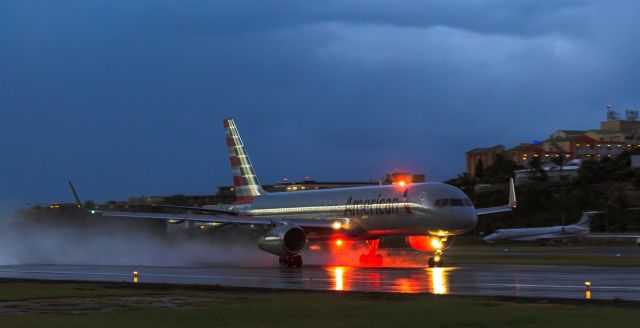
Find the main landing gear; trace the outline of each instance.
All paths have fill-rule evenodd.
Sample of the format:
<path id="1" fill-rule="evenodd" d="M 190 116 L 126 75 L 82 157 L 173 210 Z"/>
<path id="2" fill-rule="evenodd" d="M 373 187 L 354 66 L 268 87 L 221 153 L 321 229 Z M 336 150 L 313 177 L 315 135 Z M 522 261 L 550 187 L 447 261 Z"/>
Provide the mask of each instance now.
<path id="1" fill-rule="evenodd" d="M 301 255 L 293 255 L 289 256 L 279 257 L 279 264 L 290 268 L 300 268 L 302 265 L 302 259 Z"/>
<path id="2" fill-rule="evenodd" d="M 428 258 L 427 263 L 429 268 L 440 267 L 444 265 L 442 257 L 443 257 L 443 242 L 446 242 L 446 236 L 445 238 L 435 239 L 433 239 L 432 245 L 433 245 L 435 249 L 434 252 L 434 256 Z M 438 238 L 436 237 L 431 237 L 433 238 Z"/>
<path id="3" fill-rule="evenodd" d="M 381 254 L 377 254 L 377 250 L 380 242 L 379 238 L 374 240 L 367 240 L 368 248 L 368 253 L 360 255 L 359 261 L 361 265 L 377 266 L 381 266 L 383 262 L 383 258 Z"/>

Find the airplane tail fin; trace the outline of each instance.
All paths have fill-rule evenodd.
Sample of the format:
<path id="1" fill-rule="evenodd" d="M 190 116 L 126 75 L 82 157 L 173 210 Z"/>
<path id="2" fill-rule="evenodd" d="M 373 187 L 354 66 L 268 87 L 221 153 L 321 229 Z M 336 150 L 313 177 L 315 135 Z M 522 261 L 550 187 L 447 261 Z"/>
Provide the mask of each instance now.
<path id="1" fill-rule="evenodd" d="M 603 212 L 597 211 L 593 211 L 589 212 L 583 212 L 583 214 L 579 221 L 573 225 L 578 226 L 579 226 L 588 228 L 593 217 L 594 216 L 597 214 L 601 213 Z"/>
<path id="2" fill-rule="evenodd" d="M 237 203 L 245 203 L 249 202 L 255 197 L 264 193 L 264 191 L 260 185 L 243 143 L 233 119 L 229 118 L 223 121 L 226 135 L 226 139 L 233 176 L 234 185 Z"/>

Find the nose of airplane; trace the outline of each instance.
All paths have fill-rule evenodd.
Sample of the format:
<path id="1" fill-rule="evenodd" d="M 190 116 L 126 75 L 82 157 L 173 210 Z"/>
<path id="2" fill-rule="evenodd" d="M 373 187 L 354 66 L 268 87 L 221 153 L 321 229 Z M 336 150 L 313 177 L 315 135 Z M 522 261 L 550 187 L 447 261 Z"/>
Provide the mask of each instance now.
<path id="1" fill-rule="evenodd" d="M 457 229 L 460 231 L 467 232 L 473 230 L 477 224 L 478 220 L 477 214 L 475 210 L 471 208 L 459 208 L 452 214 L 456 219 L 457 225 L 458 225 Z"/>
<path id="2" fill-rule="evenodd" d="M 469 231 L 473 229 L 477 225 L 478 219 L 477 213 L 476 213 L 475 209 L 468 208 L 468 210 L 465 216 L 465 220 Z"/>

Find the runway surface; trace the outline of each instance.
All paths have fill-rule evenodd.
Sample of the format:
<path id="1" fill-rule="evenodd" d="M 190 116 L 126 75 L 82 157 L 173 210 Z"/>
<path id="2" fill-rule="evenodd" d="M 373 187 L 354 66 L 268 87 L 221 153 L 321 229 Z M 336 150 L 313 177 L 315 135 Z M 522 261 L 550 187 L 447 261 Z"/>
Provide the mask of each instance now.
<path id="1" fill-rule="evenodd" d="M 640 301 L 640 268 L 619 268 L 582 266 L 486 265 L 429 269 L 423 268 L 372 268 L 337 266 L 309 266 L 299 269 L 291 269 L 276 267 L 207 266 L 195 267 L 153 267 L 54 265 L 0 265 L 0 278 L 15 278 L 57 280 L 107 281 L 122 282 L 132 281 L 132 271 L 138 271 L 141 283 L 201 284 L 246 287 L 348 291 L 419 293 L 464 295 L 542 297 L 581 299 L 586 298 L 585 281 L 591 281 L 590 298 L 609 300 L 616 298 Z"/>

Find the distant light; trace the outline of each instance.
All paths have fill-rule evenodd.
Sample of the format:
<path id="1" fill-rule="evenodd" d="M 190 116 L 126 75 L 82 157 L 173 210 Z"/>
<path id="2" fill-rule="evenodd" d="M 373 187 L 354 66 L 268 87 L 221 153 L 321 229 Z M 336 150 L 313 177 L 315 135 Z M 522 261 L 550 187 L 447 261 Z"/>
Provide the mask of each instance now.
<path id="1" fill-rule="evenodd" d="M 321 250 L 321 247 L 318 245 L 310 245 L 309 248 L 310 250 L 315 251 Z"/>
<path id="2" fill-rule="evenodd" d="M 343 240 L 341 239 L 337 239 L 335 242 L 336 246 L 341 247 L 343 244 Z"/>
<path id="3" fill-rule="evenodd" d="M 202 230 L 204 230 L 206 228 L 205 225 L 201 225 L 198 227 Z"/>

